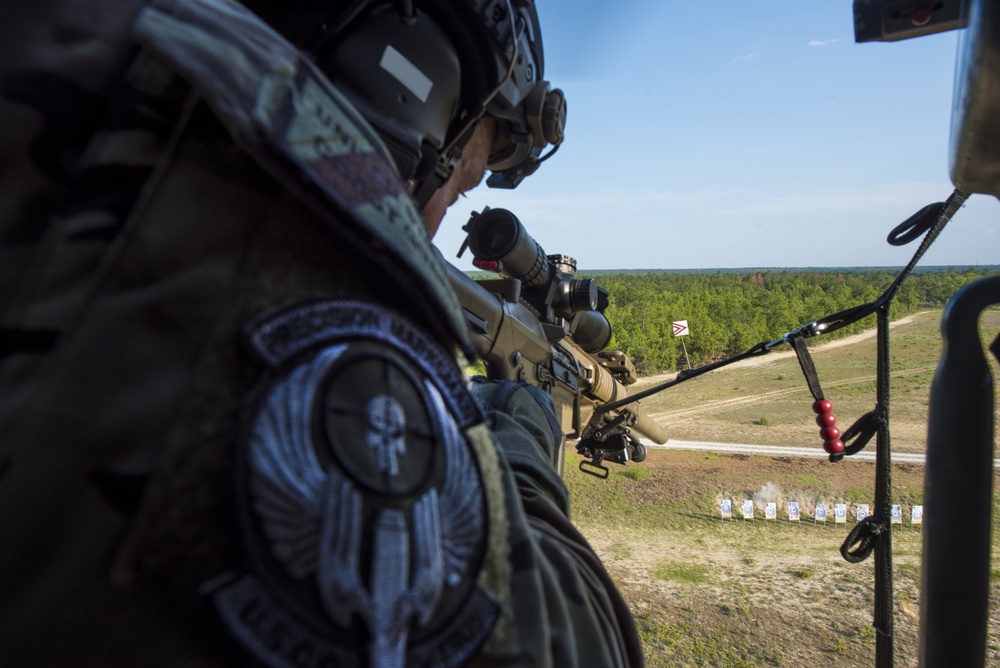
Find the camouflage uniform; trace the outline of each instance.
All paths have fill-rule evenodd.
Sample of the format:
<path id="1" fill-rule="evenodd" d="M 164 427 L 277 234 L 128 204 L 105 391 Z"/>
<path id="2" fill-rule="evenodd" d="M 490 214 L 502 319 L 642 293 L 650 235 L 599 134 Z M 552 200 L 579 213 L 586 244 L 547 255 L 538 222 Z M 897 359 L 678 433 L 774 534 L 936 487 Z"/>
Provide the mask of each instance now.
<path id="1" fill-rule="evenodd" d="M 0 13 L 0 478 L 0 654 L 11 665 L 225 665 L 248 661 L 274 665 L 638 665 L 642 660 L 629 612 L 587 543 L 567 520 L 566 490 L 550 466 L 560 443 L 544 396 L 512 383 L 479 383 L 469 392 L 454 357 L 470 350 L 461 314 L 420 218 L 373 131 L 305 59 L 240 7 L 220 2 L 82 3 L 66 1 L 4 3 Z"/>

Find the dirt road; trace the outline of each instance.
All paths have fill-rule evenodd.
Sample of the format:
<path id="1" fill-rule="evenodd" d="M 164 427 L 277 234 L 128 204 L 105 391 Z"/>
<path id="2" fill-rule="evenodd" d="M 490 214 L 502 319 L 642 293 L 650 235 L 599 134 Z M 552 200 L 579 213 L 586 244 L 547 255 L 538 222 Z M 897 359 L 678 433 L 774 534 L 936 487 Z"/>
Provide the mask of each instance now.
<path id="1" fill-rule="evenodd" d="M 732 364 L 729 368 L 742 368 L 767 365 L 779 361 L 795 357 L 794 351 L 790 350 L 774 351 L 767 354 L 749 358 Z M 829 341 L 812 349 L 816 352 L 854 344 L 875 337 L 878 330 L 874 328 L 857 334 Z M 632 393 L 651 386 L 673 380 L 677 375 L 676 371 L 640 378 L 633 388 Z M 902 318 L 890 323 L 890 329 L 913 322 L 913 317 L 919 316 L 927 311 L 915 314 L 911 317 Z"/>

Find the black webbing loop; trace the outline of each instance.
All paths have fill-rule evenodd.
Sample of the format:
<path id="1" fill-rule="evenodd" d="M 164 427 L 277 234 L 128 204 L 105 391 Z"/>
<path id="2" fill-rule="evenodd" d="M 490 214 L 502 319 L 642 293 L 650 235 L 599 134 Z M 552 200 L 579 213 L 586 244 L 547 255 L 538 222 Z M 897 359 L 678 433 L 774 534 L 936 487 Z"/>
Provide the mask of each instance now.
<path id="1" fill-rule="evenodd" d="M 830 333 L 870 315 L 892 300 L 903 282 L 909 275 L 927 250 L 968 197 L 969 193 L 955 189 L 944 203 L 936 203 L 926 206 L 894 229 L 889 235 L 889 244 L 900 245 L 914 241 L 921 233 L 927 233 L 907 265 L 899 272 L 891 285 L 875 301 L 849 308 L 816 321 L 823 327 L 823 333 Z"/>
<path id="2" fill-rule="evenodd" d="M 910 243 L 931 228 L 938 220 L 945 207 L 944 201 L 927 205 L 891 231 L 886 239 L 888 243 L 895 246 L 901 246 Z"/>
<path id="3" fill-rule="evenodd" d="M 876 434 L 882 422 L 882 407 L 876 407 L 876 409 L 860 417 L 842 434 L 841 439 L 845 444 L 845 450 L 837 456 L 837 461 L 843 457 L 856 454 L 862 450 Z"/>
<path id="4" fill-rule="evenodd" d="M 878 536 L 885 532 L 889 525 L 884 519 L 873 516 L 868 516 L 859 522 L 855 526 L 849 533 L 840 549 L 841 554 L 845 560 L 851 563 L 859 563 L 867 559 L 872 553 L 875 547 Z M 855 549 L 850 549 L 856 545 Z"/>
<path id="5" fill-rule="evenodd" d="M 958 209 L 962 207 L 970 194 L 956 188 L 944 203 L 930 205 L 919 211 L 897 228 L 905 226 L 909 221 L 919 217 L 923 221 L 929 221 L 926 234 L 909 262 L 897 276 L 891 285 L 875 303 L 880 306 L 887 304 L 892 300 L 903 282 L 909 275 L 927 250 L 936 239 Z M 915 239 L 917 235 L 906 234 L 898 238 L 910 240 Z M 936 220 L 928 214 L 937 212 Z"/>
<path id="6" fill-rule="evenodd" d="M 816 401 L 825 399 L 820 383 L 816 369 L 806 344 L 802 336 L 797 334 L 793 334 L 787 337 L 795 352 L 809 389 Z"/>

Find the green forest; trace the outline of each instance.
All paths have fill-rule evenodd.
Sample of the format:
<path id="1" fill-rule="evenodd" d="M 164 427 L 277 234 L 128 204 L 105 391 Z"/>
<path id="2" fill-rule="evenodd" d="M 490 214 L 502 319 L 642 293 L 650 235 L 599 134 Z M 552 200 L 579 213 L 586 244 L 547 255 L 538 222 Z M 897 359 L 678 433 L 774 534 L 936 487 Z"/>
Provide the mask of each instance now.
<path id="1" fill-rule="evenodd" d="M 641 376 L 685 367 L 681 339 L 672 335 L 672 321 L 687 320 L 691 334 L 683 338 L 693 367 L 742 352 L 759 343 L 780 338 L 784 333 L 841 310 L 876 300 L 893 281 L 897 272 L 885 270 L 839 272 L 823 271 L 759 271 L 744 273 L 719 272 L 661 273 L 602 272 L 591 274 L 579 272 L 577 278 L 591 277 L 610 293 L 610 304 L 605 313 L 613 326 L 613 336 L 608 348 L 622 350 L 630 357 Z M 896 295 L 891 312 L 893 320 L 923 309 L 942 308 L 955 291 L 978 279 L 999 273 L 991 267 L 927 271 L 910 275 Z M 873 315 L 822 338 L 849 335 L 876 326 Z"/>

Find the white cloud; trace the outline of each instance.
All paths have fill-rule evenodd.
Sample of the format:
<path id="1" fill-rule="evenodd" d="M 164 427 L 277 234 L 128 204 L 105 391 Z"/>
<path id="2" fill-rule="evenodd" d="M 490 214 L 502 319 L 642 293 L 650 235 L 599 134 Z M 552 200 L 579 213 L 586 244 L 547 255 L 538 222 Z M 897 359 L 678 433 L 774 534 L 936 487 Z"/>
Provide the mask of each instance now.
<path id="1" fill-rule="evenodd" d="M 813 47 L 818 47 L 825 46 L 843 41 L 845 41 L 841 38 L 833 38 L 835 39 L 819 40 L 813 39 L 808 42 L 806 46 Z"/>
<path id="2" fill-rule="evenodd" d="M 734 63 L 746 62 L 759 56 L 762 49 L 770 40 L 766 36 L 755 41 L 750 47 L 748 52 L 742 55 L 733 58 L 731 62 Z"/>

